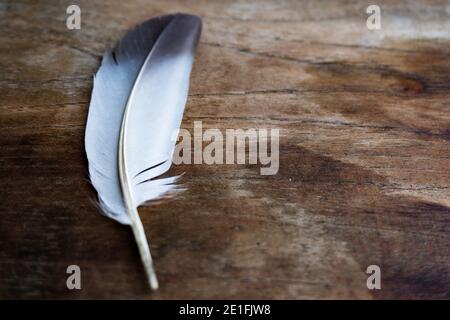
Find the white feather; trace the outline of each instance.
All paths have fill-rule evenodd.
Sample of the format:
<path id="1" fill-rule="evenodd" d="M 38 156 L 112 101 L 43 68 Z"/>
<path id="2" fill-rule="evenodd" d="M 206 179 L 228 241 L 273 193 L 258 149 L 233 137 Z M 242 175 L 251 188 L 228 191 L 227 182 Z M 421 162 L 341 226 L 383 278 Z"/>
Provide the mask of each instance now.
<path id="1" fill-rule="evenodd" d="M 177 14 L 148 20 L 126 34 L 114 50 L 105 52 L 101 66 L 94 78 L 94 84 L 87 122 L 85 141 L 91 181 L 97 191 L 100 205 L 105 215 L 123 224 L 131 225 L 152 288 L 156 289 L 158 286 L 149 249 L 137 209 L 139 205 L 161 198 L 169 192 L 175 190 L 176 177 L 160 179 L 155 179 L 170 168 L 172 155 L 175 143 L 173 133 L 179 129 L 188 93 L 189 81 L 195 50 L 201 30 L 201 21 L 197 16 Z"/>

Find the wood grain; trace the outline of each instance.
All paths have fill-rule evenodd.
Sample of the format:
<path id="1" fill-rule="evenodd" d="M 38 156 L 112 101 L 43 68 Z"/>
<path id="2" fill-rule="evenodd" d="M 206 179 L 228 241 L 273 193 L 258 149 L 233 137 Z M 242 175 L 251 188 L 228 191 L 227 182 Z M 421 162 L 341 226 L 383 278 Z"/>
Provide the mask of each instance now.
<path id="1" fill-rule="evenodd" d="M 0 163 L 0 298 L 136 298 L 140 299 L 209 298 L 362 298 L 366 299 L 449 298 L 450 286 L 450 160 L 450 9 L 448 1 L 382 1 L 382 30 L 370 31 L 366 27 L 365 1 L 78 1 L 82 14 L 82 30 L 66 29 L 66 8 L 74 1 L 0 1 L 0 121 L 2 129 Z M 200 15 L 205 25 L 195 64 L 183 127 L 192 130 L 193 121 L 202 120 L 205 128 L 280 128 L 280 170 L 276 176 L 260 176 L 258 165 L 176 165 L 169 173 L 186 172 L 183 182 L 190 188 L 181 197 L 139 210 L 150 241 L 162 289 L 150 294 L 130 230 L 99 215 L 95 203 L 95 191 L 89 186 L 83 140 L 93 74 L 98 69 L 104 49 L 114 44 L 130 27 L 150 17 L 171 12 L 187 12 Z M 66 289 L 66 267 L 72 263 L 82 267 L 82 291 Z M 369 291 L 366 287 L 366 268 L 373 263 L 382 269 L 382 290 Z"/>

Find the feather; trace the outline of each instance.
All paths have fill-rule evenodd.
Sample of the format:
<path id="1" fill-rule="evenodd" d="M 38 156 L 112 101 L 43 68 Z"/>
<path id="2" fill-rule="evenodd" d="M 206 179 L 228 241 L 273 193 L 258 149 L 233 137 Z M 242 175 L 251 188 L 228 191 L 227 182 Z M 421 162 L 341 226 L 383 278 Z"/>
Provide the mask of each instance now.
<path id="1" fill-rule="evenodd" d="M 188 93 L 189 79 L 196 47 L 201 31 L 201 21 L 199 17 L 183 14 L 174 14 L 151 19 L 137 26 L 126 34 L 118 43 L 113 51 L 106 50 L 100 68 L 95 75 L 85 134 L 85 144 L 91 181 L 98 194 L 99 203 L 104 215 L 123 224 L 131 226 L 151 288 L 157 290 L 158 284 L 147 240 L 137 210 L 138 206 L 150 201 L 159 199 L 176 189 L 175 182 L 177 177 L 155 179 L 170 169 L 175 142 L 172 135 L 179 129 Z"/>

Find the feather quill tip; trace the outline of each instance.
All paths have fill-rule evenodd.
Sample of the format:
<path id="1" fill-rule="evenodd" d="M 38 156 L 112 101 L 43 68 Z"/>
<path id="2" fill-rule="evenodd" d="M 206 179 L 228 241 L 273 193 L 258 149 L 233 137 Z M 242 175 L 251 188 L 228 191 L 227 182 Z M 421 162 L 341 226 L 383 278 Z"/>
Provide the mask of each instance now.
<path id="1" fill-rule="evenodd" d="M 148 279 L 150 287 L 153 290 L 158 290 L 159 286 L 158 280 L 157 279 L 156 274 L 155 272 L 151 272 L 148 277 L 150 279 Z"/>

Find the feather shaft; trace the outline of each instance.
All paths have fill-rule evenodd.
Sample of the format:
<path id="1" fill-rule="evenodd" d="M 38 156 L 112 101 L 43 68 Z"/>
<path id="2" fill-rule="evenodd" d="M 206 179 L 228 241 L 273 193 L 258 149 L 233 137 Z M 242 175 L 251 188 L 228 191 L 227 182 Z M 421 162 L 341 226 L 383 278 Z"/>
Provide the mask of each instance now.
<path id="1" fill-rule="evenodd" d="M 143 66 L 140 70 L 134 83 L 124 111 L 119 140 L 119 153 L 118 158 L 119 172 L 119 178 L 126 209 L 131 222 L 131 227 L 147 277 L 148 282 L 152 290 L 157 290 L 159 286 L 153 264 L 153 260 L 151 254 L 149 246 L 141 220 L 138 213 L 132 194 L 130 180 L 128 175 L 128 171 L 125 146 L 126 142 L 128 118 L 136 89 L 136 85 L 139 81 L 146 64 L 148 63 L 151 53 L 145 59 Z"/>
<path id="2" fill-rule="evenodd" d="M 159 286 L 153 264 L 153 261 L 148 243 L 142 223 L 132 197 L 127 171 L 126 160 L 124 149 L 126 124 L 126 118 L 124 116 L 119 143 L 119 177 L 126 209 L 131 223 L 131 227 L 140 255 L 147 277 L 147 279 L 151 289 L 157 290 Z"/>

